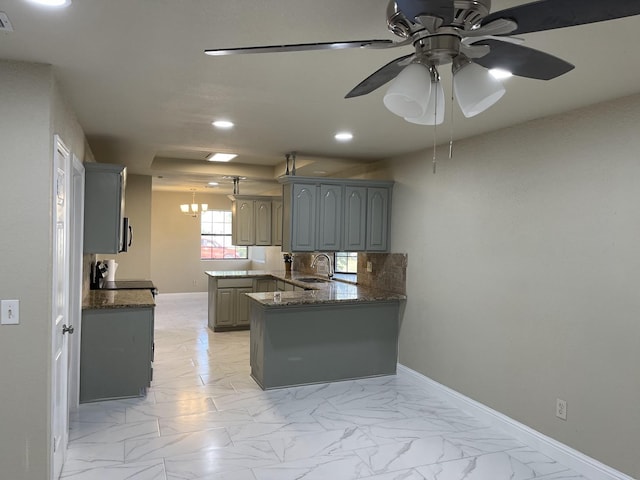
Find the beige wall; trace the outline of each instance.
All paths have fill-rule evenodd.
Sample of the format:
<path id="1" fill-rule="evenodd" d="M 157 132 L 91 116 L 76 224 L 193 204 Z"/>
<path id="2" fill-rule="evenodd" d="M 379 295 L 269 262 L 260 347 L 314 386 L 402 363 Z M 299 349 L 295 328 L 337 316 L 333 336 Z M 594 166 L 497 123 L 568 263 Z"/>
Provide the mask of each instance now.
<path id="1" fill-rule="evenodd" d="M 52 314 L 51 305 L 52 276 L 51 259 L 51 239 L 53 133 L 59 134 L 69 149 L 82 161 L 85 153 L 85 138 L 72 112 L 66 105 L 58 91 L 49 66 L 6 62 L 0 61 L 0 143 L 2 147 L 0 185 L 1 218 L 0 257 L 2 261 L 0 272 L 0 298 L 20 300 L 20 325 L 0 325 L 0 406 L 0 453 L 1 477 L 16 480 L 43 480 L 49 478 L 50 461 L 51 349 Z M 30 200 L 22 202 L 27 195 Z"/>
<path id="2" fill-rule="evenodd" d="M 193 218 L 180 212 L 179 205 L 183 203 L 191 203 L 191 194 L 159 191 L 154 191 L 152 195 L 151 234 L 151 278 L 161 293 L 192 292 L 207 291 L 207 278 L 204 272 L 208 270 L 248 270 L 251 265 L 251 260 L 232 260 L 204 261 L 200 260 L 200 227 L 199 218 Z M 231 210 L 231 202 L 226 195 L 197 194 L 196 199 L 197 203 L 208 203 L 210 209 Z"/>
<path id="3" fill-rule="evenodd" d="M 640 157 L 640 95 L 537 121 L 455 143 L 453 160 L 442 149 L 436 175 L 432 174 L 431 153 L 427 151 L 388 162 L 393 176 L 392 251 L 408 253 L 408 300 L 399 338 L 401 363 L 636 478 L 640 478 L 640 458 L 637 454 L 640 437 L 640 254 Z M 568 401 L 568 421 L 555 419 L 555 402 L 558 397 Z"/>
<path id="4" fill-rule="evenodd" d="M 151 278 L 151 213 L 152 191 L 152 181 L 150 176 L 128 174 L 125 195 L 125 214 L 128 218 L 133 230 L 133 239 L 132 244 L 128 251 L 115 255 L 99 255 L 99 259 L 114 259 L 118 265 L 115 276 L 115 280 L 138 280 Z"/>

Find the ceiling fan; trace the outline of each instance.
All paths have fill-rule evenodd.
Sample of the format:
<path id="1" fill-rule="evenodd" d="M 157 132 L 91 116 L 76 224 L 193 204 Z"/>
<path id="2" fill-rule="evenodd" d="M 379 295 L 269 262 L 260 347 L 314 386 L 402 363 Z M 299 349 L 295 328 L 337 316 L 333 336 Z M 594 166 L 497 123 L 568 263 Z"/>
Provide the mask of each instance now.
<path id="1" fill-rule="evenodd" d="M 437 68 L 452 63 L 454 94 L 465 117 L 475 116 L 496 103 L 506 91 L 501 82 L 489 73 L 489 69 L 497 69 L 518 76 L 549 81 L 574 69 L 572 64 L 544 52 L 523 46 L 523 40 L 512 36 L 621 18 L 640 14 L 640 2 L 625 0 L 540 0 L 491 13 L 491 0 L 390 0 L 387 9 L 387 27 L 402 40 L 370 40 L 262 46 L 204 50 L 206 54 L 214 56 L 257 53 L 287 52 L 350 48 L 385 49 L 413 45 L 414 52 L 400 57 L 383 66 L 352 89 L 344 98 L 351 98 L 367 94 L 393 80 L 384 98 L 385 106 L 394 113 L 413 123 L 432 125 L 442 123 L 444 116 L 444 94 Z"/>

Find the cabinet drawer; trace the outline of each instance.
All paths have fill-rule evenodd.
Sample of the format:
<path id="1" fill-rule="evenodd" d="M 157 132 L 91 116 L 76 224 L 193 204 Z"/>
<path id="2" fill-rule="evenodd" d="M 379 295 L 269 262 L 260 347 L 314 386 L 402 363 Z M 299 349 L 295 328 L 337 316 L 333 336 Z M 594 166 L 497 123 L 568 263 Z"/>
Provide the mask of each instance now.
<path id="1" fill-rule="evenodd" d="M 237 278 L 233 279 L 217 279 L 217 288 L 225 288 L 248 287 L 253 287 L 253 278 Z"/>

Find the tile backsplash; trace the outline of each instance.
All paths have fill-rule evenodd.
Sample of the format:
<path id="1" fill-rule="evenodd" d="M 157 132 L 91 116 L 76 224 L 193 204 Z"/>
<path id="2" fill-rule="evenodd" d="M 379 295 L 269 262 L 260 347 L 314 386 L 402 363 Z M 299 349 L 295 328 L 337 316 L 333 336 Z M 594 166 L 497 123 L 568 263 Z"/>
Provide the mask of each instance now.
<path id="1" fill-rule="evenodd" d="M 399 253 L 380 253 L 358 252 L 357 283 L 360 285 L 371 288 L 384 290 L 399 294 L 406 295 L 406 272 L 408 261 L 408 255 Z M 297 253 L 293 255 L 293 262 L 292 267 L 294 271 L 307 274 L 317 274 L 316 270 L 310 266 L 316 253 Z M 367 272 L 367 263 L 371 261 L 372 272 Z M 332 253 L 328 254 L 333 257 Z"/>
<path id="2" fill-rule="evenodd" d="M 362 253 L 358 253 L 358 284 L 367 287 L 384 290 L 399 294 L 406 295 L 406 272 L 408 261 L 408 255 L 397 253 L 377 253 L 366 252 Z M 371 262 L 372 271 L 368 273 L 367 268 L 367 262 Z"/>

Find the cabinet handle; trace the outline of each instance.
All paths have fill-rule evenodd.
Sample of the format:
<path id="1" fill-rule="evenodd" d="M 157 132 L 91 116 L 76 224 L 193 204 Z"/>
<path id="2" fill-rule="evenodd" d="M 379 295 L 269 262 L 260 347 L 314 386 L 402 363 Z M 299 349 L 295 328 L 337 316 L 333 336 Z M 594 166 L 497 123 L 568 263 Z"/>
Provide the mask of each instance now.
<path id="1" fill-rule="evenodd" d="M 74 332 L 74 327 L 72 326 L 68 326 L 65 324 L 63 324 L 62 332 L 63 336 L 65 333 L 73 334 Z"/>

